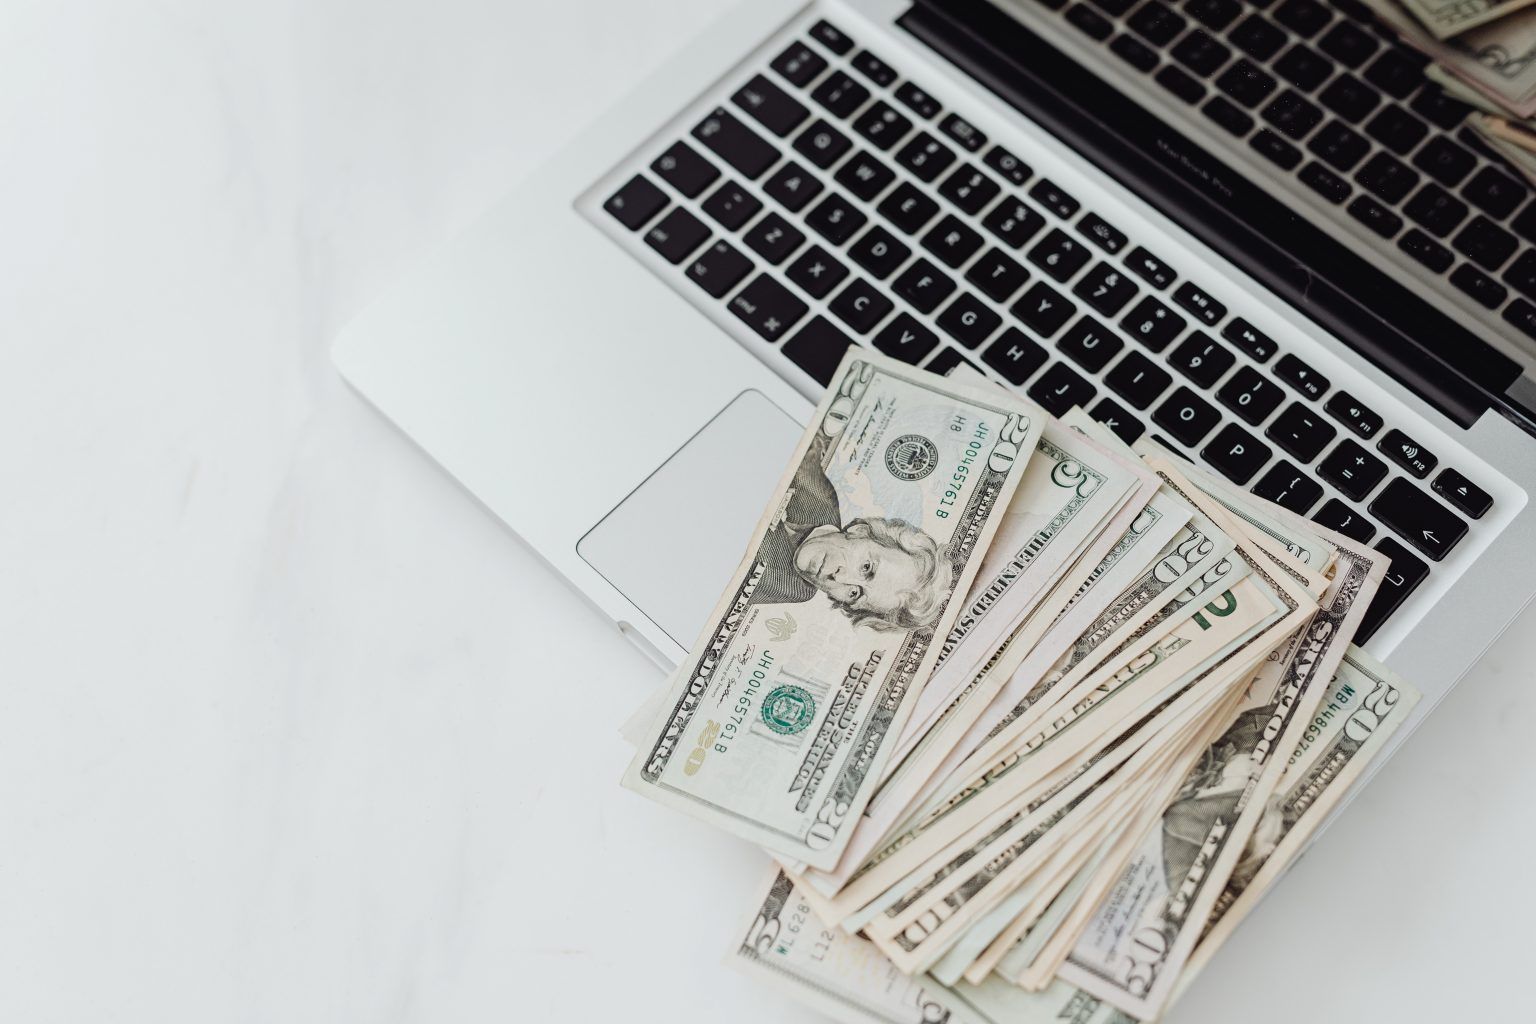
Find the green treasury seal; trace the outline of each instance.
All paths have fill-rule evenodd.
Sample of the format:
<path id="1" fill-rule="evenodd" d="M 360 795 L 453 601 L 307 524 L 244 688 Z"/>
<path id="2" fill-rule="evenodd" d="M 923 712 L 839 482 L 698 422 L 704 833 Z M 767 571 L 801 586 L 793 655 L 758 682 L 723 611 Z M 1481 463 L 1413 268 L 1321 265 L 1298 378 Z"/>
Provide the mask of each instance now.
<path id="1" fill-rule="evenodd" d="M 765 724 L 775 732 L 784 735 L 796 734 L 807 728 L 814 719 L 816 707 L 813 696 L 800 686 L 784 685 L 773 690 L 765 697 L 761 707 L 761 717 Z"/>

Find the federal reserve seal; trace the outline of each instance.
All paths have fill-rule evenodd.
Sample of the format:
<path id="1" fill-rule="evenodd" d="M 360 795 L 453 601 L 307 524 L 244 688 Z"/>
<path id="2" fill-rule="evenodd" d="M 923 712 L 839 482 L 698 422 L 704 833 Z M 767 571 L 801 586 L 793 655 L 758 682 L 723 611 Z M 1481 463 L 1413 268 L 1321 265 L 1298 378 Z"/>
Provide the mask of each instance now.
<path id="1" fill-rule="evenodd" d="M 921 480 L 933 472 L 938 462 L 938 449 L 930 439 L 921 435 L 907 434 L 897 438 L 886 448 L 885 463 L 890 473 L 898 479 L 909 481 Z"/>
<path id="2" fill-rule="evenodd" d="M 765 697 L 761 706 L 761 716 L 764 723 L 775 732 L 784 735 L 793 735 L 806 729 L 814 719 L 816 707 L 813 696 L 800 686 L 784 685 L 776 688 Z"/>

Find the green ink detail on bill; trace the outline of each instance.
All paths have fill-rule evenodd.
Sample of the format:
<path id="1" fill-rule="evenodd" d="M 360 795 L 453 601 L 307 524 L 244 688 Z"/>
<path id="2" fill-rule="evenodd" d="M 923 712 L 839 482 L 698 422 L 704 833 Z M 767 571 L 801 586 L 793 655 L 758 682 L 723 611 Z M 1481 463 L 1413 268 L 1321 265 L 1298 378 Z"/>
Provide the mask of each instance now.
<path id="1" fill-rule="evenodd" d="M 816 707 L 814 699 L 810 693 L 801 687 L 790 685 L 783 685 L 770 692 L 763 701 L 761 708 L 762 721 L 773 731 L 782 735 L 793 735 L 806 729 L 814 719 Z"/>

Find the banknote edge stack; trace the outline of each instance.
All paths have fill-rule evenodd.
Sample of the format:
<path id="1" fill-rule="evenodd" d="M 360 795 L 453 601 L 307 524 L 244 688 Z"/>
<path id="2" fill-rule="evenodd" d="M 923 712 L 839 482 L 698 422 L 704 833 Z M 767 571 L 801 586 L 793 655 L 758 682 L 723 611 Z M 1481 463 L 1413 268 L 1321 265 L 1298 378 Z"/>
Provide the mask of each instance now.
<path id="1" fill-rule="evenodd" d="M 1381 554 L 1231 487 L 1150 440 L 1131 448 L 1076 409 L 1058 421 L 977 374 L 941 378 L 857 349 L 844 359 L 719 605 L 681 667 L 621 730 L 637 749 L 623 784 L 766 847 L 777 862 L 726 959 L 841 1021 L 1127 1021 L 1160 1019 L 1301 851 L 1412 712 L 1419 694 L 1350 641 L 1386 569 Z"/>

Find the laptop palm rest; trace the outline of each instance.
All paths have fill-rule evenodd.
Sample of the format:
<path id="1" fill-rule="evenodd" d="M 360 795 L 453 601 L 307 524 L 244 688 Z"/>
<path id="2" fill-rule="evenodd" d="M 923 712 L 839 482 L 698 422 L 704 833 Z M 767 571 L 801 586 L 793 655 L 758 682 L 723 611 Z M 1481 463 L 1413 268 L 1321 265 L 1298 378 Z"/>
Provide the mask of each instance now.
<path id="1" fill-rule="evenodd" d="M 691 644 L 741 558 L 752 533 L 790 459 L 804 427 L 756 390 L 746 390 L 735 398 L 578 541 L 577 553 L 683 648 Z"/>

